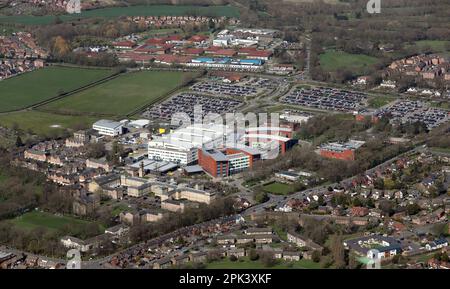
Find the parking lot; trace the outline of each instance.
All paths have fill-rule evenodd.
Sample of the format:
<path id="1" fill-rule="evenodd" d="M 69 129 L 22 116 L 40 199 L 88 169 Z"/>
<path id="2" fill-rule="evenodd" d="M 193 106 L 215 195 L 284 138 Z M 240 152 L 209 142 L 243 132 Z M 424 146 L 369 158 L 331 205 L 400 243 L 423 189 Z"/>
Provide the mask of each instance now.
<path id="1" fill-rule="evenodd" d="M 296 88 L 280 99 L 284 103 L 310 107 L 320 109 L 340 111 L 347 112 L 357 110 L 365 106 L 364 102 L 367 100 L 368 96 L 364 93 L 345 90 L 334 88 L 321 87 L 307 88 L 301 87 L 303 88 Z"/>
<path id="2" fill-rule="evenodd" d="M 405 123 L 423 122 L 427 127 L 430 130 L 450 120 L 450 112 L 442 109 L 430 107 L 429 105 L 423 102 L 419 101 L 399 101 L 389 107 L 383 109 L 376 112 L 376 116 L 381 117 L 388 114 L 390 115 L 392 121 L 396 122 Z"/>
<path id="3" fill-rule="evenodd" d="M 202 118 L 209 113 L 215 113 L 220 115 L 229 112 L 234 112 L 237 107 L 243 103 L 239 100 L 206 96 L 193 93 L 181 93 L 176 95 L 159 105 L 154 106 L 144 113 L 143 116 L 148 118 L 157 119 L 170 120 L 175 113 L 187 113 L 193 120 L 194 116 L 194 106 L 198 105 L 202 105 Z"/>
<path id="4" fill-rule="evenodd" d="M 206 82 L 202 82 L 194 84 L 190 89 L 197 92 L 205 93 L 213 95 L 222 96 L 220 95 L 241 97 L 250 96 L 254 96 L 260 93 L 265 90 L 258 89 L 256 86 L 251 85 L 239 84 L 229 84 L 217 82 L 207 81 Z"/>

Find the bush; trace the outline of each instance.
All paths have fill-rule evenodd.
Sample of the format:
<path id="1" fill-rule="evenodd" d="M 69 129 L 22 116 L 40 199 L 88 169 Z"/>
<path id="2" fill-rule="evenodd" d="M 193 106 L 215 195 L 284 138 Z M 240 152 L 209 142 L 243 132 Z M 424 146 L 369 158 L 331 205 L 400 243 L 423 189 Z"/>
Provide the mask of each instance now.
<path id="1" fill-rule="evenodd" d="M 268 253 L 264 253 L 260 258 L 261 258 L 261 261 L 265 267 L 273 267 L 276 263 L 276 261 L 273 255 L 273 254 Z"/>
<path id="2" fill-rule="evenodd" d="M 318 251 L 314 251 L 312 254 L 312 261 L 316 263 L 320 262 L 321 256 L 320 252 Z"/>
<path id="3" fill-rule="evenodd" d="M 259 257 L 259 256 L 256 251 L 257 250 L 252 249 L 251 251 L 250 249 L 249 255 L 249 259 L 252 261 L 256 261 Z"/>
<path id="4" fill-rule="evenodd" d="M 235 255 L 231 255 L 229 258 L 230 261 L 232 262 L 236 262 L 238 259 Z"/>
<path id="5" fill-rule="evenodd" d="M 268 194 L 265 192 L 260 192 L 255 195 L 255 201 L 258 203 L 264 203 L 268 201 L 269 199 Z"/>

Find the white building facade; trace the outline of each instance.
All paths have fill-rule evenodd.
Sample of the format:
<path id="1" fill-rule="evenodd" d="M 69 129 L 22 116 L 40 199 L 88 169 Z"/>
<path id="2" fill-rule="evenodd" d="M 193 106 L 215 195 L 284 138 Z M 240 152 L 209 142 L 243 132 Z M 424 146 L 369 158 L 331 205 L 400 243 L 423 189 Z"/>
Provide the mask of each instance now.
<path id="1" fill-rule="evenodd" d="M 108 120 L 100 120 L 95 123 L 94 123 L 92 128 L 98 132 L 99 134 L 113 137 L 116 136 L 121 135 L 123 132 L 123 124 L 119 122 Z"/>

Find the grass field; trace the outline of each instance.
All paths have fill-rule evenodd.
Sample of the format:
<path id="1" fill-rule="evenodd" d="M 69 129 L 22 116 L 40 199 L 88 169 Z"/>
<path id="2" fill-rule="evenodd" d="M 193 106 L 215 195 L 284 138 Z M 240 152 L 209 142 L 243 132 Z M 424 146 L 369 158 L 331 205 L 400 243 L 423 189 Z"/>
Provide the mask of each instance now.
<path id="1" fill-rule="evenodd" d="M 320 64 L 323 69 L 327 71 L 335 71 L 338 69 L 345 69 L 349 70 L 353 72 L 363 73 L 366 68 L 378 62 L 377 58 L 365 55 L 359 54 L 351 54 L 344 52 L 337 51 L 329 50 L 320 56 Z"/>
<path id="2" fill-rule="evenodd" d="M 54 67 L 48 67 L 7 79 L 0 82 L 0 112 L 15 110 L 23 108 L 57 96 L 63 91 L 66 92 L 76 89 L 111 75 L 111 70 L 101 69 L 86 69 L 76 68 Z"/>
<path id="3" fill-rule="evenodd" d="M 141 72 L 126 74 L 107 82 L 48 104 L 42 108 L 53 111 L 66 112 L 89 113 L 109 115 L 124 115 L 142 106 L 157 100 L 166 93 L 174 89 L 182 83 L 183 72 L 170 72 L 146 71 Z"/>
<path id="4" fill-rule="evenodd" d="M 370 98 L 368 102 L 370 108 L 378 108 L 382 107 L 395 100 L 395 98 L 390 96 L 384 95 L 386 96 L 378 96 Z"/>
<path id="5" fill-rule="evenodd" d="M 450 156 L 450 148 L 434 147 L 432 147 L 431 150 L 435 152 L 445 154 L 449 154 Z"/>
<path id="6" fill-rule="evenodd" d="M 252 261 L 247 258 L 241 258 L 240 260 L 233 262 L 228 259 L 224 259 L 210 263 L 206 264 L 206 269 L 319 269 L 321 268 L 320 264 L 312 261 L 303 259 L 299 261 L 292 262 L 288 262 L 280 261 L 274 266 L 269 268 L 265 267 L 260 261 Z"/>
<path id="7" fill-rule="evenodd" d="M 450 50 L 450 41 L 432 40 L 419 40 L 421 41 L 417 41 L 413 44 L 418 47 L 422 49 L 425 48 L 431 48 L 432 52 L 438 53 L 439 52 L 445 52 Z"/>
<path id="8" fill-rule="evenodd" d="M 264 191 L 268 192 L 269 193 L 277 195 L 286 195 L 291 193 L 294 192 L 293 186 L 291 186 L 286 184 L 275 182 L 263 186 Z"/>
<path id="9" fill-rule="evenodd" d="M 78 116 L 62 115 L 58 115 L 49 113 L 34 111 L 28 111 L 26 112 L 12 113 L 0 115 L 0 126 L 12 128 L 16 127 L 26 132 L 32 132 L 39 135 L 52 136 L 58 135 L 65 129 L 74 129 L 89 126 L 97 120 L 96 118 Z"/>
<path id="10" fill-rule="evenodd" d="M 33 229 L 41 227 L 54 231 L 61 230 L 67 225 L 72 226 L 86 225 L 90 223 L 90 222 L 65 216 L 57 216 L 49 213 L 34 211 L 25 214 L 16 218 L 11 221 L 16 226 L 20 228 L 27 229 Z"/>
<path id="11" fill-rule="evenodd" d="M 183 6 L 161 5 L 139 5 L 141 6 L 118 7 L 97 9 L 85 11 L 80 14 L 68 15 L 63 15 L 59 17 L 62 21 L 76 21 L 77 19 L 103 17 L 108 18 L 114 18 L 122 16 L 163 16 L 167 15 L 174 16 L 192 15 L 213 16 L 239 17 L 239 12 L 237 8 L 232 6 L 195 6 L 187 5 Z M 44 16 L 38 16 L 21 15 L 17 16 L 4 16 L 0 17 L 0 22 L 11 22 L 29 25 L 42 25 L 54 23 L 56 17 L 52 15 Z"/>

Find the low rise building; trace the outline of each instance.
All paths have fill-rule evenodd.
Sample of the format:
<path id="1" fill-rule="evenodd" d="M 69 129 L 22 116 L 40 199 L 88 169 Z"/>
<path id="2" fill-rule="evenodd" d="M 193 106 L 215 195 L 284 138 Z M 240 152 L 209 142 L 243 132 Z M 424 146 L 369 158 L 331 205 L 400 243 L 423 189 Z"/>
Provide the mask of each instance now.
<path id="1" fill-rule="evenodd" d="M 110 120 L 103 120 L 105 119 L 97 121 L 93 124 L 92 128 L 102 135 L 114 137 L 122 134 L 123 132 L 123 125 L 122 123 Z"/>

